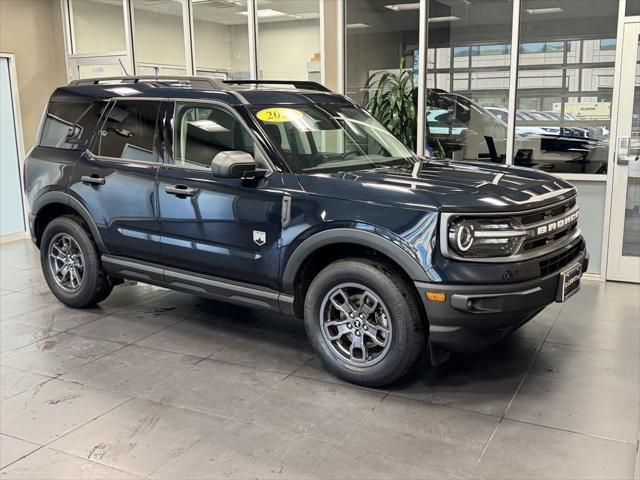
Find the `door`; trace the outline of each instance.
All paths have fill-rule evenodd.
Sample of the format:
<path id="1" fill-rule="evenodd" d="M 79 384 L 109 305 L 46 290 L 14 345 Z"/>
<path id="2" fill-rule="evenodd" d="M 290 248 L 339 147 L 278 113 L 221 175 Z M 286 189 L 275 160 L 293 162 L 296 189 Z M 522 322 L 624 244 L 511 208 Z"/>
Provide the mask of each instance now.
<path id="1" fill-rule="evenodd" d="M 1 184 L 0 195 L 0 236 L 9 235 L 25 231 L 24 213 L 20 177 L 20 167 L 18 137 L 18 126 L 14 102 L 15 97 L 13 89 L 17 87 L 11 83 L 12 76 L 10 70 L 11 65 L 8 57 L 0 57 L 0 123 L 1 127 L 0 132 L 0 180 Z"/>
<path id="2" fill-rule="evenodd" d="M 112 102 L 103 115 L 97 131 L 89 148 L 79 159 L 72 173 L 70 193 L 83 204 L 96 224 L 106 249 L 112 255 L 157 262 L 160 249 L 157 216 L 157 188 L 156 177 L 160 162 L 159 138 L 157 134 L 157 120 L 161 102 L 123 99 Z"/>
<path id="3" fill-rule="evenodd" d="M 246 126 L 235 112 L 223 105 L 207 104 L 178 103 L 170 108 L 175 112 L 166 126 L 166 144 L 172 153 L 160 169 L 158 177 L 159 217 L 162 235 L 161 252 L 165 265 L 177 269 L 247 283 L 257 284 L 273 289 L 278 288 L 279 251 L 278 247 L 281 230 L 281 213 L 283 193 L 281 174 L 274 172 L 256 185 L 243 185 L 242 179 L 214 177 L 211 170 L 211 162 L 215 155 L 224 151 L 244 151 L 258 158 L 263 158 Z"/>
<path id="4" fill-rule="evenodd" d="M 613 193 L 607 279 L 640 283 L 640 277 L 640 22 L 625 24 L 622 51 L 622 65 L 620 89 L 620 100 L 617 128 L 617 149 L 613 178 Z"/>

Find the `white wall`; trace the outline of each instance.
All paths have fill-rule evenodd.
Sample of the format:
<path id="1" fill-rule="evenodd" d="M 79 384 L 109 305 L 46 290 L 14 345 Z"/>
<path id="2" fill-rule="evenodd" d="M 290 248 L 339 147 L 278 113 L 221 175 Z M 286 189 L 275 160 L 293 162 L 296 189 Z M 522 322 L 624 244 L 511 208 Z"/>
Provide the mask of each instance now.
<path id="1" fill-rule="evenodd" d="M 258 42 L 258 48 L 259 68 L 261 72 L 261 78 L 268 79 L 285 79 L 308 80 L 307 63 L 315 54 L 320 52 L 320 30 L 319 19 L 309 20 L 265 23 L 259 23 Z"/>

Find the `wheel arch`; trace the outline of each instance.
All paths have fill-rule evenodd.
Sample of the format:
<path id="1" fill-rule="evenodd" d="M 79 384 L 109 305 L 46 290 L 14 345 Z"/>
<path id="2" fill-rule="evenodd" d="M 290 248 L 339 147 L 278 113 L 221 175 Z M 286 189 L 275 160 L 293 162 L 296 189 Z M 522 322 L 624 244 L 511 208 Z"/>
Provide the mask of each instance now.
<path id="1" fill-rule="evenodd" d="M 384 265 L 395 270 L 407 283 L 410 288 L 418 295 L 414 285 L 414 281 L 428 281 L 427 275 L 416 259 L 406 250 L 400 246 L 401 242 L 395 242 L 376 233 L 350 228 L 337 228 L 315 234 L 302 242 L 294 251 L 289 258 L 284 269 L 282 284 L 284 293 L 294 296 L 294 303 L 293 308 L 296 316 L 302 316 L 306 292 L 313 278 L 329 263 L 340 259 L 352 257 L 377 258 Z M 422 302 L 418 301 L 419 308 L 423 310 Z"/>
<path id="2" fill-rule="evenodd" d="M 49 222 L 54 219 L 62 215 L 75 214 L 82 218 L 89 230 L 101 253 L 108 253 L 104 245 L 98 229 L 93 219 L 85 207 L 76 199 L 64 192 L 48 192 L 44 194 L 35 202 L 31 213 L 33 225 L 33 235 L 35 243 L 39 247 L 43 232 Z"/>

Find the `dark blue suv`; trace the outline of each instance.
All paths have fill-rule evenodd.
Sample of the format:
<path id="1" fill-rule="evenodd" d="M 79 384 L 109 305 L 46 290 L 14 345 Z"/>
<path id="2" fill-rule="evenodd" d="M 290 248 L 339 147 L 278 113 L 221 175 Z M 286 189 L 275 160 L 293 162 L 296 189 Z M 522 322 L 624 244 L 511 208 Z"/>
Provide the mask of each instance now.
<path id="1" fill-rule="evenodd" d="M 524 324 L 552 302 L 563 301 L 577 291 L 588 260 L 585 243 L 579 231 L 575 188 L 565 182 L 541 171 L 483 163 L 459 163 L 417 157 L 373 118 L 349 99 L 312 82 L 224 81 L 201 78 L 128 77 L 77 81 L 54 91 L 43 120 L 38 141 L 26 160 L 25 187 L 31 208 L 30 225 L 48 285 L 56 297 L 68 306 L 82 308 L 101 302 L 122 279 L 131 279 L 203 296 L 304 318 L 309 341 L 327 367 L 345 380 L 369 386 L 389 384 L 405 374 L 427 351 L 433 362 L 443 361 L 449 351 L 473 351 L 490 344 Z"/>

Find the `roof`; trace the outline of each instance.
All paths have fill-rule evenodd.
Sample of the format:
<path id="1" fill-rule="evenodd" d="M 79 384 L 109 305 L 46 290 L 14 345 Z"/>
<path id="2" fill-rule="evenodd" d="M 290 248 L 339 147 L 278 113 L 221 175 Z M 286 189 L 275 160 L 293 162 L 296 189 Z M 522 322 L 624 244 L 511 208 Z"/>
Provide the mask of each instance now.
<path id="1" fill-rule="evenodd" d="M 76 102 L 91 99 L 107 99 L 120 97 L 137 98 L 215 100 L 232 105 L 247 105 L 314 104 L 330 103 L 335 104 L 352 103 L 346 97 L 332 92 L 325 87 L 315 82 L 278 80 L 271 81 L 259 80 L 234 80 L 226 81 L 204 77 L 114 77 L 108 78 L 75 80 L 66 86 L 58 88 L 52 96 L 52 101 Z"/>

